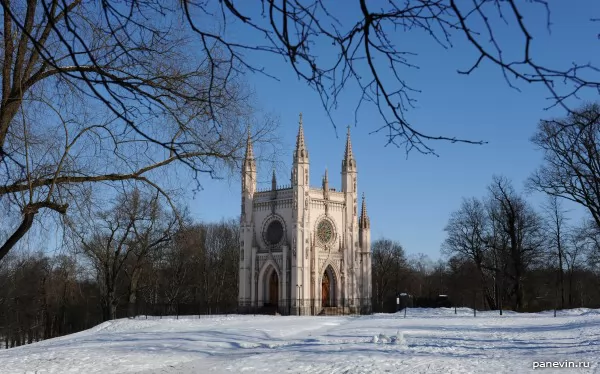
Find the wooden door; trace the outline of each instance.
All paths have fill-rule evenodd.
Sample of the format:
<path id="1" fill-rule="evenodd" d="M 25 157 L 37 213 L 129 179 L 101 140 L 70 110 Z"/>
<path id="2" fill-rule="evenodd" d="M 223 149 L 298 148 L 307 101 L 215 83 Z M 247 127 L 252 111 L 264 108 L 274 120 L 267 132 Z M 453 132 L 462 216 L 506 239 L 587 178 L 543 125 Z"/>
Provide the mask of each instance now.
<path id="1" fill-rule="evenodd" d="M 278 305 L 278 279 L 276 271 L 272 271 L 269 284 L 269 304 L 276 305 Z"/>
<path id="2" fill-rule="evenodd" d="M 330 294 L 330 281 L 329 276 L 327 272 L 325 272 L 323 276 L 322 283 L 322 306 L 324 307 L 329 306 Z"/>

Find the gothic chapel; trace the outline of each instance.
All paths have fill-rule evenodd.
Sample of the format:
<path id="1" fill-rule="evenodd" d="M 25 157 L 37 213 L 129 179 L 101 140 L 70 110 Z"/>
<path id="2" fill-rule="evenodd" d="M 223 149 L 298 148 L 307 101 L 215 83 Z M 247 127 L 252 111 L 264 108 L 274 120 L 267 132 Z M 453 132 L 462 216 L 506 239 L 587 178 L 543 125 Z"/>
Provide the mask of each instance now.
<path id="1" fill-rule="evenodd" d="M 357 166 L 353 155 L 349 128 L 347 137 L 341 173 L 341 192 L 329 187 L 327 169 L 319 188 L 309 186 L 309 154 L 305 142 L 301 113 L 291 175 L 291 186 L 279 187 L 273 172 L 271 189 L 259 192 L 256 187 L 257 172 L 251 140 L 248 138 L 242 173 L 242 198 L 240 232 L 239 303 L 241 309 L 270 307 L 275 308 L 282 314 L 297 314 L 308 315 L 321 314 L 335 308 L 337 313 L 350 313 L 370 311 L 371 305 L 371 278 L 370 223 L 367 213 L 364 194 L 362 198 L 362 210 L 359 217 L 357 206 Z"/>

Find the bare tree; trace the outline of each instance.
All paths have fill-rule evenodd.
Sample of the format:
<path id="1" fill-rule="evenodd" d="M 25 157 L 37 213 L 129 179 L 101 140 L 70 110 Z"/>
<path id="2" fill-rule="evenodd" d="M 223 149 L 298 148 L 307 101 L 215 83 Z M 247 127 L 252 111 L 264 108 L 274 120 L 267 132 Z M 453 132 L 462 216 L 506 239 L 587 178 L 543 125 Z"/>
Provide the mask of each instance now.
<path id="1" fill-rule="evenodd" d="M 447 260 L 448 274 L 448 278 L 449 296 L 454 306 L 465 306 L 470 305 L 473 307 L 477 307 L 472 302 L 473 297 L 472 296 L 477 289 L 481 289 L 481 278 L 473 261 L 460 255 L 451 257 Z"/>
<path id="2" fill-rule="evenodd" d="M 492 223 L 496 228 L 493 233 L 501 237 L 493 240 L 497 251 L 504 257 L 503 261 L 508 264 L 505 274 L 512 282 L 513 308 L 520 311 L 524 306 L 523 284 L 526 271 L 537 259 L 543 247 L 544 238 L 542 220 L 538 214 L 522 196 L 516 193 L 511 183 L 506 177 L 494 176 L 493 181 L 489 188 L 489 215 Z"/>
<path id="3" fill-rule="evenodd" d="M 387 303 L 394 298 L 399 290 L 400 283 L 406 276 L 407 261 L 403 247 L 397 242 L 387 239 L 378 239 L 372 245 L 372 268 L 375 303 L 382 311 L 387 300 Z"/>
<path id="4" fill-rule="evenodd" d="M 179 228 L 177 232 L 172 235 L 173 239 L 161 252 L 161 256 L 152 263 L 152 273 L 146 273 L 145 280 L 146 284 L 145 300 L 151 304 L 163 304 L 172 312 L 176 310 L 178 304 L 197 304 L 197 307 L 206 308 L 232 307 L 237 305 L 238 250 L 239 236 L 238 220 L 227 220 L 216 223 L 190 224 Z"/>
<path id="5" fill-rule="evenodd" d="M 426 153 L 434 153 L 430 140 L 443 140 L 482 144 L 480 140 L 458 139 L 451 135 L 426 134 L 404 116 L 414 104 L 416 89 L 405 79 L 410 69 L 416 68 L 412 52 L 397 47 L 401 32 L 422 32 L 447 49 L 457 38 L 466 40 L 478 55 L 473 65 L 458 72 L 471 75 L 484 61 L 500 69 L 513 88 L 516 81 L 542 84 L 550 91 L 555 103 L 566 107 L 566 100 L 585 89 L 599 89 L 595 66 L 574 64 L 563 69 L 538 62 L 533 55 L 532 21 L 524 17 L 525 4 L 501 0 L 467 2 L 422 0 L 417 2 L 390 1 L 376 7 L 364 0 L 356 1 L 357 17 L 349 21 L 322 0 L 302 1 L 294 0 L 270 1 L 248 4 L 227 0 L 216 2 L 185 0 L 176 5 L 159 0 L 137 0 L 90 2 L 78 0 L 18 1 L 1 0 L 3 22 L 2 39 L 2 95 L 0 103 L 0 199 L 9 200 L 22 219 L 17 227 L 9 227 L 10 234 L 0 247 L 1 258 L 28 232 L 41 209 L 64 214 L 93 184 L 127 180 L 141 181 L 161 191 L 161 184 L 151 177 L 156 170 L 178 161 L 188 167 L 193 177 L 202 172 L 215 173 L 223 163 L 230 165 L 237 160 L 243 144 L 243 118 L 249 114 L 249 96 L 240 74 L 250 71 L 268 74 L 261 65 L 252 64 L 248 54 L 261 53 L 284 58 L 296 74 L 319 94 L 324 107 L 331 116 L 340 95 L 353 85 L 359 88 L 355 97 L 357 112 L 365 102 L 375 106 L 384 122 L 373 131 L 386 131 L 389 143 Z M 217 29 L 238 22 L 244 30 L 266 42 L 239 42 Z M 498 25 L 511 24 L 521 35 L 519 40 L 500 38 Z M 550 8 L 545 1 L 532 2 L 547 15 L 550 26 Z"/>
<path id="6" fill-rule="evenodd" d="M 202 242 L 203 231 L 196 225 L 191 225 L 182 228 L 174 235 L 174 239 L 164 251 L 159 265 L 153 275 L 156 279 L 156 283 L 162 283 L 160 289 L 154 292 L 151 299 L 152 304 L 157 302 L 159 292 L 161 297 L 170 309 L 179 303 L 184 302 L 192 302 L 194 295 L 193 285 L 195 266 L 198 262 L 198 257 L 203 247 Z"/>
<path id="7" fill-rule="evenodd" d="M 137 297 L 142 273 L 149 263 L 156 261 L 165 247 L 170 242 L 179 222 L 175 214 L 166 211 L 161 204 L 157 193 L 152 196 L 141 196 L 140 190 L 134 190 L 129 197 L 132 201 L 130 208 L 138 210 L 136 213 L 137 217 L 134 221 L 132 227 L 132 235 L 129 241 L 130 251 L 131 253 L 124 267 L 124 271 L 129 281 L 128 310 L 128 315 L 133 318 L 136 314 L 136 309 Z"/>
<path id="8" fill-rule="evenodd" d="M 566 248 L 565 253 L 565 261 L 568 285 L 567 289 L 568 293 L 568 303 L 569 307 L 573 307 L 575 298 L 574 291 L 574 287 L 576 279 L 576 271 L 584 269 L 587 261 L 587 269 L 598 272 L 600 269 L 599 265 L 600 263 L 600 233 L 597 229 L 594 222 L 586 218 L 580 225 L 573 228 L 570 233 L 569 238 L 569 244 Z"/>
<path id="9" fill-rule="evenodd" d="M 2 94 L 0 105 L 0 201 L 9 205 L 8 213 L 20 216 L 19 224 L 2 227 L 8 233 L 0 244 L 0 259 L 27 233 L 41 210 L 65 214 L 71 206 L 80 204 L 90 193 L 92 186 L 118 184 L 129 181 L 145 183 L 168 198 L 163 178 L 166 165 L 184 165 L 192 179 L 205 172 L 213 176 L 238 164 L 244 143 L 246 130 L 253 117 L 251 94 L 225 54 L 215 46 L 209 48 L 207 54 L 193 48 L 194 42 L 184 22 L 155 1 L 127 1 L 123 4 L 74 0 L 43 0 L 12 1 L 2 0 L 1 4 L 3 24 L 0 52 L 2 65 Z M 253 126 L 254 136 L 261 138 L 272 124 Z"/>
<path id="10" fill-rule="evenodd" d="M 106 60 L 98 59 L 96 43 L 88 38 L 76 22 L 77 11 L 98 14 L 103 23 L 106 38 L 115 42 L 116 55 L 123 54 L 135 60 L 127 47 L 131 42 L 137 47 L 145 45 L 136 36 L 136 31 L 161 39 L 170 28 L 155 20 L 184 19 L 198 38 L 199 47 L 211 66 L 221 68 L 226 65 L 225 81 L 241 70 L 268 74 L 263 66 L 250 58 L 251 54 L 270 55 L 284 59 L 296 75 L 317 92 L 324 107 L 330 115 L 337 106 L 340 95 L 351 87 L 359 87 L 355 98 L 357 112 L 364 103 L 373 105 L 385 123 L 374 131 L 386 130 L 389 143 L 428 153 L 434 152 L 428 141 L 443 140 L 479 143 L 483 142 L 425 133 L 405 118 L 406 111 L 414 106 L 417 89 L 406 79 L 411 70 L 417 68 L 414 51 L 399 47 L 401 38 L 409 33 L 420 32 L 429 37 L 443 49 L 451 48 L 455 41 L 465 40 L 477 55 L 471 66 L 458 67 L 458 74 L 471 75 L 483 64 L 487 63 L 499 69 L 511 87 L 518 89 L 517 82 L 538 83 L 549 89 L 554 105 L 566 106 L 566 100 L 586 89 L 597 90 L 600 86 L 595 65 L 575 63 L 563 68 L 539 59 L 535 54 L 535 33 L 551 31 L 551 6 L 545 1 L 536 0 L 526 5 L 513 0 L 461 2 L 450 0 L 391 1 L 373 4 L 364 0 L 353 1 L 342 7 L 329 6 L 323 0 L 263 0 L 256 3 L 236 2 L 229 0 L 215 2 L 184 0 L 177 6 L 158 0 L 103 1 L 96 5 L 77 0 L 41 2 L 38 12 L 20 12 L 7 0 L 2 0 L 6 24 L 20 32 L 40 50 L 40 59 L 65 77 L 82 79 L 90 87 L 99 86 L 90 92 L 112 111 L 131 122 L 131 113 L 122 113 L 120 92 L 148 96 L 144 89 L 147 82 L 131 81 L 116 72 L 103 70 Z M 51 54 L 47 41 L 38 39 L 35 27 L 43 19 L 54 20 L 49 36 L 56 36 L 54 48 L 68 51 L 69 68 L 60 64 L 62 55 Z M 225 33 L 228 26 L 237 23 L 242 33 L 256 36 L 252 41 Z M 507 23 L 518 35 L 504 39 L 501 34 Z M 545 23 L 526 15 L 526 11 L 542 16 Z M 350 19 L 346 11 L 354 5 L 355 14 Z M 156 97 L 150 94 L 149 102 L 154 104 Z M 171 143 L 156 140 L 169 148 Z M 28 13 L 39 16 L 28 18 Z"/>
<path id="11" fill-rule="evenodd" d="M 482 201 L 476 198 L 464 199 L 460 209 L 453 212 L 446 227 L 447 237 L 442 246 L 442 252 L 449 256 L 457 264 L 452 268 L 458 275 L 465 266 L 464 261 L 471 262 L 477 271 L 479 287 L 483 299 L 490 309 L 503 309 L 505 299 L 512 300 L 512 307 L 516 310 L 522 310 L 525 306 L 524 284 L 526 275 L 534 264 L 540 263 L 539 255 L 544 251 L 544 227 L 541 217 L 522 196 L 516 192 L 507 178 L 495 175 L 488 189 L 488 196 Z"/>
<path id="12" fill-rule="evenodd" d="M 472 261 L 475 265 L 478 273 L 481 290 L 490 309 L 495 309 L 497 308 L 494 292 L 490 287 L 489 277 L 491 269 L 494 273 L 496 264 L 491 263 L 492 256 L 490 252 L 494 249 L 490 244 L 490 221 L 484 203 L 475 197 L 468 199 L 464 199 L 459 210 L 452 213 L 448 223 L 445 229 L 447 236 L 442 246 L 442 252 L 451 257 L 455 256 Z"/>
<path id="13" fill-rule="evenodd" d="M 174 226 L 174 221 L 164 217 L 161 213 L 157 195 L 149 197 L 143 196 L 137 189 L 119 196 L 113 207 L 95 213 L 93 217 L 85 222 L 71 223 L 71 231 L 76 239 L 76 246 L 89 261 L 94 270 L 94 274 L 100 287 L 105 321 L 115 318 L 120 299 L 127 295 L 130 312 L 134 311 L 131 304 L 135 305 L 140 278 L 143 264 L 147 258 L 152 256 L 152 252 L 158 252 L 164 244 L 170 240 Z"/>
<path id="14" fill-rule="evenodd" d="M 557 267 L 557 276 L 556 287 L 559 292 L 560 308 L 564 310 L 565 304 L 564 263 L 567 257 L 567 253 L 574 254 L 574 252 L 568 250 L 569 242 L 569 228 L 567 222 L 566 212 L 563 208 L 557 196 L 549 196 L 546 204 L 544 207 L 546 215 L 546 229 L 548 233 L 547 240 L 548 250 L 552 251 L 552 256 Z"/>
<path id="15" fill-rule="evenodd" d="M 297 75 L 319 94 L 323 106 L 329 114 L 337 107 L 339 95 L 347 89 L 358 87 L 356 97 L 356 112 L 365 103 L 373 105 L 380 114 L 384 124 L 374 131 L 385 131 L 389 143 L 426 153 L 435 152 L 428 143 L 432 140 L 445 140 L 480 144 L 480 141 L 427 134 L 406 119 L 405 113 L 414 106 L 417 89 L 407 80 L 411 70 L 417 68 L 414 51 L 400 47 L 403 39 L 410 33 L 421 32 L 445 49 L 451 48 L 456 40 L 466 40 L 477 56 L 472 66 L 458 67 L 458 74 L 471 75 L 484 63 L 497 67 L 503 74 L 508 84 L 518 90 L 516 82 L 538 83 L 546 87 L 554 100 L 553 104 L 566 107 L 565 101 L 585 89 L 598 90 L 600 81 L 594 77 L 599 70 L 588 64 L 575 64 L 561 69 L 539 61 L 533 53 L 535 42 L 533 38 L 536 20 L 523 16 L 529 5 L 510 0 L 476 1 L 472 2 L 425 0 L 413 2 L 391 0 L 374 4 L 365 0 L 350 1 L 343 7 L 337 7 L 320 0 L 301 0 L 261 1 L 261 7 L 225 0 L 212 7 L 208 3 L 185 0 L 183 4 L 185 15 L 206 49 L 214 43 L 226 50 L 231 59 L 254 71 L 262 71 L 260 65 L 251 65 L 246 57 L 249 52 L 261 52 L 283 57 Z M 261 44 L 234 42 L 209 30 L 202 21 L 207 15 L 219 17 L 222 24 L 226 25 L 234 21 L 242 22 L 243 30 L 253 31 L 267 43 Z M 550 30 L 550 5 L 545 1 L 533 1 L 534 13 L 545 15 L 546 26 Z M 519 33 L 517 38 L 501 38 L 501 29 L 507 24 Z M 347 14 L 354 4 L 351 19 Z"/>
<path id="16" fill-rule="evenodd" d="M 542 166 L 535 171 L 528 181 L 529 188 L 572 201 L 581 205 L 587 209 L 599 229 L 600 227 L 600 104 L 590 104 L 582 107 L 563 118 L 540 121 L 536 134 L 532 138 L 532 142 L 544 152 L 544 160 Z"/>
<path id="17" fill-rule="evenodd" d="M 203 225 L 204 236 L 203 239 L 203 253 L 204 257 L 202 260 L 204 270 L 198 280 L 200 288 L 202 291 L 202 301 L 207 304 L 217 304 L 227 301 L 235 300 L 237 293 L 238 282 L 237 281 L 239 275 L 237 264 L 239 260 L 238 250 L 239 242 L 239 221 L 233 220 L 219 222 Z"/>

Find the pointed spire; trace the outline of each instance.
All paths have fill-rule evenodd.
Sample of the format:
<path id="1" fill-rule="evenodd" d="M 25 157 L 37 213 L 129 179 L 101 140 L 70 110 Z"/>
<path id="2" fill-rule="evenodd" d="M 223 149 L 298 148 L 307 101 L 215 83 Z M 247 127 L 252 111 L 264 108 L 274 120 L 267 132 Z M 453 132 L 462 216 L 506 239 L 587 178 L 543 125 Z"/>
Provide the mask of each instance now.
<path id="1" fill-rule="evenodd" d="M 277 188 L 276 175 L 275 171 L 275 167 L 273 167 L 272 176 L 272 190 L 276 190 Z"/>
<path id="2" fill-rule="evenodd" d="M 360 227 L 362 228 L 366 228 L 366 229 L 370 228 L 370 221 L 368 217 L 366 205 L 366 201 L 364 192 L 363 191 L 362 200 L 362 208 L 361 215 L 359 221 Z"/>
<path id="3" fill-rule="evenodd" d="M 246 150 L 242 166 L 242 191 L 249 192 L 252 194 L 256 191 L 256 167 L 253 150 L 250 128 L 248 128 L 246 144 Z"/>
<path id="4" fill-rule="evenodd" d="M 323 176 L 322 184 L 323 196 L 324 200 L 329 200 L 329 192 L 328 173 L 327 168 L 326 168 L 324 178 Z M 327 201 L 325 203 L 325 214 L 329 213 L 328 212 L 328 205 Z"/>
<path id="5" fill-rule="evenodd" d="M 296 159 L 301 159 L 308 158 L 308 152 L 307 152 L 305 143 L 303 126 L 302 113 L 300 113 L 299 118 L 299 128 L 297 137 L 296 148 L 295 153 Z"/>
<path id="6" fill-rule="evenodd" d="M 254 160 L 253 147 L 251 136 L 250 128 L 249 126 L 247 132 L 246 151 L 245 156 L 245 160 Z"/>
<path id="7" fill-rule="evenodd" d="M 348 126 L 347 131 L 347 138 L 344 156 L 344 158 L 342 162 L 342 169 L 346 171 L 355 167 L 355 162 L 352 149 L 350 130 L 350 126 Z"/>
<path id="8" fill-rule="evenodd" d="M 364 192 L 363 191 L 362 198 L 362 209 L 361 216 L 365 216 L 367 215 L 366 200 Z"/>
<path id="9" fill-rule="evenodd" d="M 350 131 L 350 126 L 348 126 L 347 129 L 347 139 L 344 157 L 345 160 L 353 159 L 354 158 L 353 156 Z"/>

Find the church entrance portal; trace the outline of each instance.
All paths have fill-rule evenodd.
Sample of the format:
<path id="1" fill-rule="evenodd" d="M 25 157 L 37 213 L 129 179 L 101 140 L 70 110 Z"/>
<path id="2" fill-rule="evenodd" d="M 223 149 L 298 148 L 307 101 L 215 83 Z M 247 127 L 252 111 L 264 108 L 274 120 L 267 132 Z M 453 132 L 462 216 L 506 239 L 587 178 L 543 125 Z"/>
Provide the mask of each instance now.
<path id="1" fill-rule="evenodd" d="M 334 272 L 331 266 L 327 266 L 324 272 L 322 277 L 321 292 L 321 303 L 322 307 L 333 307 L 337 306 L 337 280 Z"/>
<path id="2" fill-rule="evenodd" d="M 278 303 L 279 284 L 278 279 L 277 272 L 273 269 L 271 273 L 271 275 L 269 279 L 269 297 L 268 304 L 272 305 L 277 307 Z"/>
<path id="3" fill-rule="evenodd" d="M 322 281 L 322 307 L 326 307 L 330 306 L 330 287 L 331 281 L 330 283 L 329 275 L 327 271 L 325 271 Z"/>

